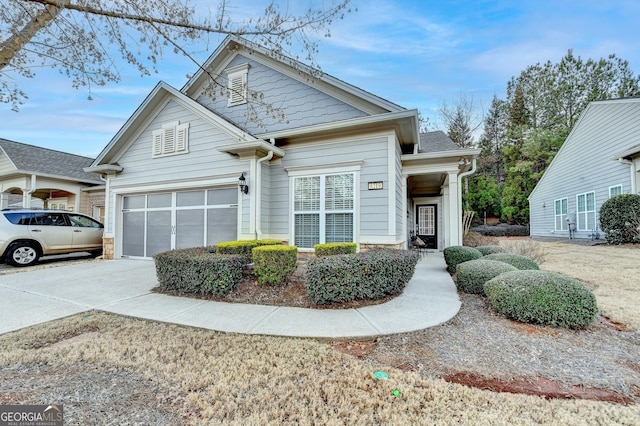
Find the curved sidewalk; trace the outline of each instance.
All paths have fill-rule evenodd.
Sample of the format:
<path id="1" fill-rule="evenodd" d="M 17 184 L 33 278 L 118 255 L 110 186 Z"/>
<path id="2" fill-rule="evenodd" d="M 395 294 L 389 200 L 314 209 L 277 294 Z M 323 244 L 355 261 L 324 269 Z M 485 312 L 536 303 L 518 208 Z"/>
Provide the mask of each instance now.
<path id="1" fill-rule="evenodd" d="M 218 302 L 166 295 L 150 292 L 157 284 L 153 261 L 125 259 L 89 262 L 28 271 L 0 274 L 0 334 L 94 309 L 135 317 L 226 332 L 301 337 L 338 338 L 358 338 L 415 331 L 441 324 L 456 315 L 461 305 L 454 283 L 446 270 L 442 253 L 428 253 L 418 264 L 414 275 L 402 294 L 387 303 L 354 309 L 337 310 L 284 307 Z"/>

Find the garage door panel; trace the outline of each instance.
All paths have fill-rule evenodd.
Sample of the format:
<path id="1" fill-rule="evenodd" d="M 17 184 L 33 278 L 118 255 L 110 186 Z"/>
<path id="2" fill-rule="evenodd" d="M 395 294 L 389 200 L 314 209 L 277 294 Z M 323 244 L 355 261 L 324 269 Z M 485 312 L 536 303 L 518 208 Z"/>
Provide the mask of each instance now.
<path id="1" fill-rule="evenodd" d="M 172 229 L 171 222 L 171 211 L 151 211 L 147 213 L 147 232 L 146 257 L 150 257 L 158 253 L 171 250 L 171 233 Z"/>
<path id="2" fill-rule="evenodd" d="M 204 243 L 204 210 L 200 209 L 195 210 L 180 210 L 176 211 L 176 248 L 202 247 Z"/>
<path id="3" fill-rule="evenodd" d="M 123 238 L 122 236 L 123 255 L 130 256 L 144 256 L 144 246 L 145 212 L 123 212 Z"/>
<path id="4" fill-rule="evenodd" d="M 220 242 L 227 241 L 233 241 L 237 239 L 237 207 L 228 207 L 230 208 L 210 209 L 207 212 L 207 245 L 214 245 Z"/>

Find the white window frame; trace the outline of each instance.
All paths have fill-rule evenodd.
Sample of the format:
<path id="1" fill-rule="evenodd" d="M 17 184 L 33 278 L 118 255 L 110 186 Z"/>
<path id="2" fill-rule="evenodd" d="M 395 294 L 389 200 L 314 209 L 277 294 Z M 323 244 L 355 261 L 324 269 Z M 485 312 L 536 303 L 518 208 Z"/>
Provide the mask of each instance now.
<path id="1" fill-rule="evenodd" d="M 248 76 L 249 64 L 243 64 L 226 70 L 227 76 L 228 106 L 234 106 L 247 103 L 248 93 Z"/>
<path id="2" fill-rule="evenodd" d="M 353 242 L 358 243 L 359 229 L 360 225 L 357 212 L 359 211 L 360 203 L 360 172 L 364 161 L 360 160 L 353 161 L 323 166 L 299 166 L 290 167 L 285 169 L 289 176 L 290 199 L 289 235 L 291 244 L 295 244 L 295 215 L 306 213 L 301 211 L 295 211 L 295 179 L 302 177 L 310 177 L 321 176 L 321 208 L 325 209 L 324 184 L 326 176 L 334 175 L 353 174 L 353 207 L 350 211 L 344 210 L 337 211 L 331 210 L 325 210 L 320 213 L 320 221 L 319 238 L 320 244 L 324 244 L 326 230 L 325 226 L 327 213 L 352 213 L 353 221 Z M 313 248 L 302 247 L 298 247 L 298 251 L 304 252 L 308 251 L 313 253 Z"/>
<path id="3" fill-rule="evenodd" d="M 611 198 L 615 196 L 623 194 L 623 185 L 621 184 L 617 184 L 619 185 L 614 185 L 609 187 L 609 198 Z M 613 193 L 616 192 L 615 194 Z"/>
<path id="4" fill-rule="evenodd" d="M 576 195 L 576 213 L 577 231 L 590 231 L 594 230 L 597 226 L 596 221 L 596 207 L 595 191 L 591 191 Z M 588 209 L 588 196 L 593 196 L 593 209 L 591 210 Z M 589 229 L 588 225 L 590 216 L 593 220 L 594 227 L 593 229 Z M 584 199 L 584 210 L 580 210 L 580 199 L 582 196 Z"/>
<path id="5" fill-rule="evenodd" d="M 556 231 L 568 231 L 568 198 L 563 198 L 554 200 L 554 218 L 555 224 L 554 226 Z M 560 227 L 557 226 L 560 224 Z"/>
<path id="6" fill-rule="evenodd" d="M 161 129 L 153 131 L 152 136 L 152 158 L 163 157 L 173 155 L 185 154 L 189 152 L 189 131 L 190 123 L 185 123 L 181 124 L 178 121 L 164 124 Z"/>

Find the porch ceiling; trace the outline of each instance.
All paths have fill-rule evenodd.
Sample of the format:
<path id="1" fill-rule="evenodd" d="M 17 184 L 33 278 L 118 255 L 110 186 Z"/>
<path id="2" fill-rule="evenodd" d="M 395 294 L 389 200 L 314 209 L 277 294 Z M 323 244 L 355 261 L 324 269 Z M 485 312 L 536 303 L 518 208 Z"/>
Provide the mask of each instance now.
<path id="1" fill-rule="evenodd" d="M 418 196 L 436 196 L 441 194 L 441 188 L 444 183 L 447 175 L 443 173 L 433 173 L 431 174 L 409 176 L 407 183 L 407 187 L 410 194 L 415 197 Z"/>

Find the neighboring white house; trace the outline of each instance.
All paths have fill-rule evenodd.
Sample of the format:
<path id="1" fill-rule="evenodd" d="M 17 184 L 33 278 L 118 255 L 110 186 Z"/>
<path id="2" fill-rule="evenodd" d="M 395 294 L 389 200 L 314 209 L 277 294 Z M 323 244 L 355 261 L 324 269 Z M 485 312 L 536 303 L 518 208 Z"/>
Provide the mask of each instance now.
<path id="1" fill-rule="evenodd" d="M 419 135 L 417 110 L 404 108 L 326 74 L 316 75 L 302 64 L 275 55 L 242 39 L 229 36 L 180 91 L 161 81 L 87 170 L 101 175 L 106 181 L 105 257 L 149 257 L 158 252 L 175 248 L 209 245 L 228 240 L 266 238 L 280 239 L 305 251 L 312 251 L 315 244 L 329 242 L 356 242 L 360 249 L 381 246 L 407 248 L 411 231 L 425 236 L 433 250 L 462 243 L 460 178 L 473 172 L 479 150 L 460 148 L 439 132 Z M 241 175 L 248 191 L 238 190 Z M 211 74 L 220 84 L 211 86 Z"/>
<path id="2" fill-rule="evenodd" d="M 626 193 L 638 194 L 640 186 L 640 98 L 625 98 L 593 102 L 589 104 L 529 197 L 530 209 L 530 236 L 544 236 L 586 238 L 604 238 L 599 228 L 599 211 L 604 201 L 615 195 Z"/>

